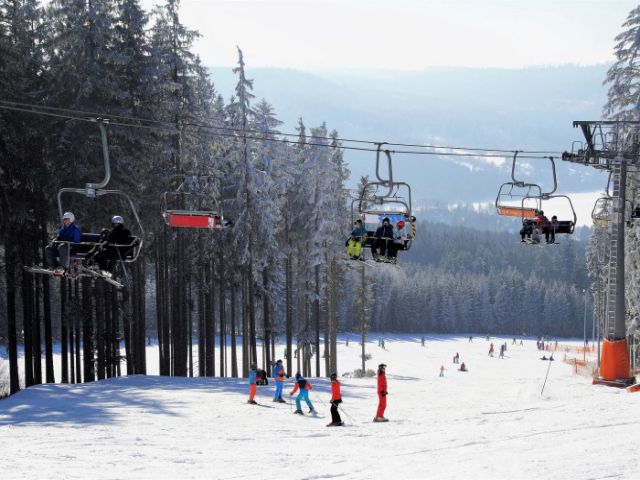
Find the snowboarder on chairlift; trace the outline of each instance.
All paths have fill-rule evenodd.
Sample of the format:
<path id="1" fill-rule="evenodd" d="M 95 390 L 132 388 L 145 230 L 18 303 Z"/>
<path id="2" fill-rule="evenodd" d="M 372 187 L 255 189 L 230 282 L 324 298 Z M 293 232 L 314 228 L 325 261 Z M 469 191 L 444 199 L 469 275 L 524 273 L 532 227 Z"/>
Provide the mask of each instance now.
<path id="1" fill-rule="evenodd" d="M 257 366 L 254 362 L 250 366 L 250 370 L 248 379 L 250 387 L 249 399 L 247 403 L 254 405 L 258 403 L 254 400 L 257 388 L 256 380 L 257 370 Z"/>
<path id="2" fill-rule="evenodd" d="M 386 364 L 380 364 L 378 368 L 377 381 L 377 391 L 379 399 L 379 403 L 376 415 L 373 422 L 385 422 L 389 420 L 383 416 L 386 408 L 386 397 L 388 394 L 387 388 L 386 371 Z"/>
<path id="3" fill-rule="evenodd" d="M 339 414 L 338 407 L 341 402 L 342 404 L 341 394 L 340 383 L 337 378 L 337 374 L 333 372 L 330 376 L 332 393 L 330 402 L 331 406 L 330 410 L 332 418 L 332 422 L 327 425 L 328 427 L 335 426 L 342 426 L 343 423 Z"/>
<path id="4" fill-rule="evenodd" d="M 296 398 L 296 410 L 294 413 L 302 415 L 303 413 L 301 407 L 301 402 L 303 399 L 309 408 L 309 414 L 315 414 L 317 413 L 309 399 L 309 391 L 312 387 L 310 383 L 299 373 L 296 373 L 295 380 L 296 378 L 296 383 L 293 390 L 290 392 L 290 396 L 293 396 L 299 389 L 299 392 Z"/>
<path id="5" fill-rule="evenodd" d="M 282 392 L 286 374 L 282 364 L 282 360 L 277 360 L 274 366 L 273 371 L 273 375 L 275 382 L 276 387 L 273 400 L 274 402 L 287 403 L 282 398 Z"/>
<path id="6" fill-rule="evenodd" d="M 69 259 L 72 244 L 76 244 L 81 242 L 82 234 L 80 229 L 75 223 L 75 215 L 71 212 L 65 212 L 62 217 L 63 227 L 59 229 L 58 234 L 55 241 L 68 242 L 57 246 L 53 244 L 48 245 L 45 249 L 45 258 L 48 270 L 52 270 L 54 275 L 59 276 L 63 275 L 69 266 Z"/>

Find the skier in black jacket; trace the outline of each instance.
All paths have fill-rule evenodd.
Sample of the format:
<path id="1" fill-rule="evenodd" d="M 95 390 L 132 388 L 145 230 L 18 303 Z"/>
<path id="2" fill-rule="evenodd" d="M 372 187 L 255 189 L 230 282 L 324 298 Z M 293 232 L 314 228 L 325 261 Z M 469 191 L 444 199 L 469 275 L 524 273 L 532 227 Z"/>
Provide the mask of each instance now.
<path id="1" fill-rule="evenodd" d="M 388 246 L 392 248 L 390 244 L 393 242 L 393 228 L 390 223 L 389 218 L 385 217 L 382 222 L 382 226 L 378 227 L 374 235 L 375 239 L 372 248 L 372 254 L 375 260 L 379 261 L 381 256 L 383 257 L 387 255 Z M 378 254 L 378 248 L 380 253 Z"/>

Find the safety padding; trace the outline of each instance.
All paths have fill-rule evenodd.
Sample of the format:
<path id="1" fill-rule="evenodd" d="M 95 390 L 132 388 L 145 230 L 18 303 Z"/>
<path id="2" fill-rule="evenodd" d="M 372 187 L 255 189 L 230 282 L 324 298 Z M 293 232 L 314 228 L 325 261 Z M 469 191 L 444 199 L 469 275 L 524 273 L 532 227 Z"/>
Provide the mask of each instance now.
<path id="1" fill-rule="evenodd" d="M 498 214 L 502 216 L 516 217 L 525 218 L 535 218 L 537 215 L 537 210 L 530 208 L 508 207 L 504 206 L 500 206 L 498 209 Z"/>
<path id="2" fill-rule="evenodd" d="M 600 369 L 600 377 L 605 380 L 628 379 L 631 377 L 629 356 L 627 343 L 627 339 L 615 340 L 610 340 L 604 339 L 602 346 Z"/>
<path id="3" fill-rule="evenodd" d="M 626 388 L 627 391 L 632 393 L 636 392 L 640 392 L 640 383 L 634 385 L 632 385 Z"/>
<path id="4" fill-rule="evenodd" d="M 196 228 L 215 228 L 219 227 L 218 219 L 214 214 L 200 215 L 194 215 L 174 213 L 169 213 L 167 216 L 167 224 L 171 227 Z"/>

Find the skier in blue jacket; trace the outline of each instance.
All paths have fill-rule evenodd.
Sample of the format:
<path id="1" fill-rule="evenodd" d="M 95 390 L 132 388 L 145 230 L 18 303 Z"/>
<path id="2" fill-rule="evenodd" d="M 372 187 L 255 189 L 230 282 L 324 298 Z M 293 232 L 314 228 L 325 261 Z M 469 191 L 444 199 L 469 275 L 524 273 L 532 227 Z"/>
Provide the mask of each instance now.
<path id="1" fill-rule="evenodd" d="M 75 223 L 75 215 L 71 212 L 66 212 L 63 216 L 63 226 L 59 231 L 55 241 L 67 242 L 60 245 L 59 247 L 52 244 L 46 247 L 45 252 L 45 257 L 48 268 L 53 270 L 54 275 L 62 275 L 69 266 L 69 257 L 71 244 L 80 243 L 82 235 L 80 228 Z"/>
<path id="2" fill-rule="evenodd" d="M 299 389 L 299 393 L 296 398 L 296 410 L 294 413 L 302 415 L 303 413 L 301 407 L 301 400 L 304 400 L 309 408 L 309 413 L 316 414 L 316 412 L 308 396 L 308 391 L 312 388 L 309 382 L 304 379 L 300 373 L 297 373 L 295 379 L 296 377 L 296 383 L 293 390 L 290 393 L 290 395 L 294 395 Z"/>
<path id="3" fill-rule="evenodd" d="M 272 374 L 275 380 L 276 387 L 273 400 L 275 402 L 286 403 L 282 398 L 282 392 L 285 379 L 286 375 L 284 368 L 282 364 L 282 360 L 277 360 L 274 366 Z"/>

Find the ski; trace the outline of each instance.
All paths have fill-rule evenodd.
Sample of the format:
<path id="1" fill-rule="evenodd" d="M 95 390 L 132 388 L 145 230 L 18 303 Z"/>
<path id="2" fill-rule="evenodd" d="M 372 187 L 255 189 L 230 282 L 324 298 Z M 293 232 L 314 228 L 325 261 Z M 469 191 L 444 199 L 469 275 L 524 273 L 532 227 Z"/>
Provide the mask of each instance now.
<path id="1" fill-rule="evenodd" d="M 43 274 L 52 276 L 56 277 L 60 277 L 64 275 L 60 274 L 59 274 L 50 269 L 47 269 L 43 267 L 31 266 L 23 266 L 24 270 L 31 273 L 38 274 Z"/>
<path id="2" fill-rule="evenodd" d="M 115 286 L 121 289 L 125 286 L 116 280 L 110 277 L 103 275 L 100 273 L 91 269 L 85 267 L 81 267 L 81 272 L 97 278 L 99 278 L 110 284 Z"/>

